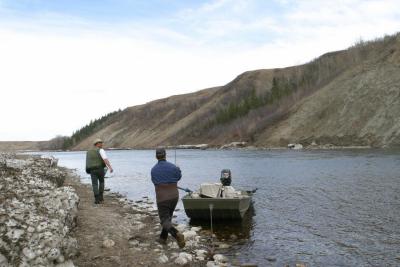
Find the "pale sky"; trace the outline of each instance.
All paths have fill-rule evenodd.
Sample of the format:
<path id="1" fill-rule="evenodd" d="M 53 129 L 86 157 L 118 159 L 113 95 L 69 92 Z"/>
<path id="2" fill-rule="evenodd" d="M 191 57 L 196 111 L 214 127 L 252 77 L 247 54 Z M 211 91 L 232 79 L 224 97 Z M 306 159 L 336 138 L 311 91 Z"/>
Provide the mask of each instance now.
<path id="1" fill-rule="evenodd" d="M 184 1 L 150 0 L 0 0 L 0 86 L 1 94 L 0 111 L 1 117 L 0 140 L 47 140 L 58 135 L 71 135 L 73 131 L 111 111 L 145 103 L 160 98 L 226 84 L 245 71 L 290 66 L 308 62 L 324 53 L 347 48 L 359 40 L 369 40 L 400 31 L 400 0 L 302 0 L 245 0 Z"/>

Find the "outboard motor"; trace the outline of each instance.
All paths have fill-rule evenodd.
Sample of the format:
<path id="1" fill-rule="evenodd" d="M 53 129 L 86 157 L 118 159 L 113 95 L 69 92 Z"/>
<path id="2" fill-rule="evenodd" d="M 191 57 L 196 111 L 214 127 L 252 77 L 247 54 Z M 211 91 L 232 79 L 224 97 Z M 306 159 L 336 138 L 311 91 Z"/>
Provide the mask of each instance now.
<path id="1" fill-rule="evenodd" d="M 223 169 L 221 172 L 221 176 L 220 180 L 223 186 L 230 186 L 232 181 L 231 175 L 231 171 L 228 169 Z"/>

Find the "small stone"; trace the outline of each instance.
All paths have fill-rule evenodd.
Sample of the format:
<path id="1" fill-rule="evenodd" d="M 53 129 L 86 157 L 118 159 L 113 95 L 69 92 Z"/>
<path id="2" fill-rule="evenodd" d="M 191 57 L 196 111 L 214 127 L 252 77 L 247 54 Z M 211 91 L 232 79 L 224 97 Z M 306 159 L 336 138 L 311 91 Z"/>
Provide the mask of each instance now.
<path id="1" fill-rule="evenodd" d="M 146 225 L 142 223 L 139 222 L 139 223 L 134 226 L 133 228 L 136 230 L 140 230 L 144 228 L 145 228 Z"/>
<path id="2" fill-rule="evenodd" d="M 188 260 L 186 258 L 182 258 L 178 257 L 174 262 L 177 264 L 182 266 L 188 264 Z"/>
<path id="3" fill-rule="evenodd" d="M 130 238 L 128 242 L 130 247 L 134 247 L 138 246 L 140 242 L 137 240 L 133 238 Z"/>
<path id="4" fill-rule="evenodd" d="M 208 261 L 206 265 L 206 267 L 218 267 L 218 263 L 217 265 L 214 261 Z"/>
<path id="5" fill-rule="evenodd" d="M 23 259 L 19 264 L 18 266 L 21 267 L 30 267 L 30 264 L 27 263 L 25 259 Z"/>
<path id="6" fill-rule="evenodd" d="M 6 226 L 11 227 L 16 227 L 18 225 L 17 221 L 16 221 L 12 219 L 10 219 L 6 224 Z"/>
<path id="7" fill-rule="evenodd" d="M 178 257 L 179 255 L 180 254 L 176 252 L 172 252 L 174 253 L 171 253 L 171 258 L 173 259 Z"/>
<path id="8" fill-rule="evenodd" d="M 104 239 L 102 246 L 106 248 L 110 248 L 114 246 L 115 244 L 115 242 L 114 241 L 110 239 L 106 239 L 105 241 Z"/>
<path id="9" fill-rule="evenodd" d="M 231 246 L 225 243 L 222 243 L 218 245 L 218 248 L 223 249 L 227 249 L 231 247 Z"/>
<path id="10" fill-rule="evenodd" d="M 69 258 L 73 257 L 77 254 L 79 249 L 78 245 L 78 241 L 74 238 L 70 237 L 69 238 L 65 238 L 62 242 L 62 245 L 65 256 Z"/>
<path id="11" fill-rule="evenodd" d="M 187 240 L 194 239 L 197 235 L 198 234 L 194 231 L 187 231 L 183 232 L 183 234 L 185 238 L 185 240 Z"/>
<path id="12" fill-rule="evenodd" d="M 199 250 L 195 250 L 196 256 L 199 257 L 205 257 L 208 253 L 206 250 L 202 249 L 197 249 Z"/>
<path id="13" fill-rule="evenodd" d="M 21 229 L 12 229 L 11 231 L 7 232 L 7 236 L 11 241 L 15 243 L 16 242 L 19 240 L 24 233 L 25 231 Z"/>
<path id="14" fill-rule="evenodd" d="M 186 228 L 186 225 L 184 224 L 180 224 L 176 226 L 176 229 L 180 232 L 184 232 Z"/>
<path id="15" fill-rule="evenodd" d="M 62 255 L 60 255 L 57 259 L 56 261 L 59 263 L 63 263 L 65 260 L 64 256 Z"/>
<path id="16" fill-rule="evenodd" d="M 22 251 L 25 257 L 29 260 L 31 260 L 35 258 L 36 256 L 36 255 L 33 251 L 28 248 L 24 248 Z"/>
<path id="17" fill-rule="evenodd" d="M 51 248 L 47 255 L 47 258 L 50 260 L 56 260 L 60 255 L 61 254 L 59 249 L 57 248 Z"/>
<path id="18" fill-rule="evenodd" d="M 76 267 L 72 261 L 70 260 L 65 262 L 64 262 L 57 265 L 55 266 L 58 267 Z"/>
<path id="19" fill-rule="evenodd" d="M 228 262 L 228 258 L 225 256 L 221 254 L 215 254 L 213 257 L 214 261 L 218 264 L 228 263 L 226 262 Z"/>
<path id="20" fill-rule="evenodd" d="M 189 230 L 197 232 L 201 230 L 203 228 L 199 227 L 191 227 L 191 229 Z"/>
<path id="21" fill-rule="evenodd" d="M 305 267 L 307 266 L 303 263 L 296 263 L 296 267 Z"/>
<path id="22" fill-rule="evenodd" d="M 181 252 L 174 262 L 177 264 L 182 266 L 187 264 L 193 260 L 193 259 L 192 255 L 184 252 Z"/>
<path id="23" fill-rule="evenodd" d="M 38 231 L 39 233 L 44 231 L 47 227 L 47 223 L 43 222 L 39 223 L 39 224 L 36 229 L 37 233 Z"/>
<path id="24" fill-rule="evenodd" d="M 142 247 L 150 247 L 150 244 L 148 243 L 140 243 L 139 246 Z"/>
<path id="25" fill-rule="evenodd" d="M 158 259 L 159 263 L 163 264 L 167 263 L 169 259 L 168 258 L 164 253 L 163 255 L 161 255 Z"/>
<path id="26" fill-rule="evenodd" d="M 2 254 L 0 252 L 0 266 L 8 266 L 8 261 L 6 257 Z"/>

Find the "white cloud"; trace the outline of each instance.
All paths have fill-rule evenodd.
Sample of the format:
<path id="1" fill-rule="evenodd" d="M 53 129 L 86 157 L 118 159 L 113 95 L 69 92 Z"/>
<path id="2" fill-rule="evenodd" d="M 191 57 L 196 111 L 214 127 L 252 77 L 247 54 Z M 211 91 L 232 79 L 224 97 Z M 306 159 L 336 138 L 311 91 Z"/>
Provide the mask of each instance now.
<path id="1" fill-rule="evenodd" d="M 0 106 L 1 121 L 0 140 L 31 140 L 48 139 L 58 134 L 69 134 L 91 120 L 114 110 L 168 96 L 225 84 L 244 71 L 253 69 L 282 67 L 306 62 L 326 52 L 346 48 L 360 38 L 369 39 L 396 32 L 400 27 L 399 11 L 396 7 L 397 1 L 284 1 L 285 11 L 281 14 L 265 16 L 262 9 L 252 15 L 257 6 L 255 1 L 220 0 L 206 4 L 195 10 L 184 10 L 164 20 L 143 24 L 137 21 L 117 24 L 95 23 L 78 18 L 49 14 L 22 20 L 0 20 L 0 88 L 3 100 Z"/>
<path id="2" fill-rule="evenodd" d="M 2 121 L 5 126 L 15 129 L 9 133 L 1 132 L 1 139 L 46 139 L 58 134 L 69 134 L 92 119 L 119 108 L 144 103 L 150 100 L 222 84 L 230 80 L 238 70 L 231 70 L 229 74 L 224 76 L 222 72 L 232 68 L 214 64 L 210 57 L 216 56 L 193 53 L 189 51 L 183 51 L 151 42 L 145 42 L 122 38 L 111 38 L 99 36 L 81 37 L 72 37 L 54 36 L 36 33 L 32 35 L 1 31 L 0 40 L 7 40 L 0 43 L 0 72 L 2 76 L 0 87 L 7 100 L 0 108 L 1 114 L 8 114 Z"/>

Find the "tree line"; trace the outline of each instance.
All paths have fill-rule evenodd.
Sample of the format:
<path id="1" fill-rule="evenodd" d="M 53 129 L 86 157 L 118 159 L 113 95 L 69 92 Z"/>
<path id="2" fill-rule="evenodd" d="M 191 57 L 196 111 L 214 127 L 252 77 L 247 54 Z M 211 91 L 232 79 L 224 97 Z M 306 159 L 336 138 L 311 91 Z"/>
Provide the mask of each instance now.
<path id="1" fill-rule="evenodd" d="M 102 128 L 107 120 L 115 116 L 121 112 L 121 108 L 117 111 L 111 112 L 97 119 L 91 121 L 86 125 L 76 131 L 75 130 L 71 136 L 63 136 L 59 135 L 45 143 L 40 149 L 59 150 L 67 150 L 69 149 Z"/>
<path id="2" fill-rule="evenodd" d="M 267 105 L 271 105 L 278 102 L 281 99 L 289 95 L 293 92 L 297 90 L 298 84 L 294 80 L 283 77 L 274 77 L 272 81 L 272 86 L 271 90 L 257 96 L 256 90 L 253 88 L 251 89 L 249 94 L 243 98 L 238 102 L 230 102 L 228 106 L 219 110 L 216 115 L 213 124 L 223 124 L 235 119 L 246 115 L 252 110 Z"/>
<path id="3" fill-rule="evenodd" d="M 274 76 L 272 80 L 272 88 L 266 92 L 257 94 L 255 88 L 247 89 L 248 95 L 232 98 L 227 105 L 224 105 L 217 110 L 213 119 L 208 122 L 207 129 L 216 125 L 227 123 L 238 118 L 245 116 L 252 110 L 265 106 L 276 104 L 282 99 L 296 92 L 301 89 L 304 95 L 312 92 L 316 89 L 321 87 L 350 67 L 368 58 L 369 54 L 382 49 L 376 49 L 377 46 L 384 46 L 391 42 L 395 42 L 400 33 L 393 36 L 388 36 L 367 42 L 360 40 L 352 47 L 344 51 L 331 52 L 313 60 L 309 63 L 286 70 L 286 73 Z"/>

